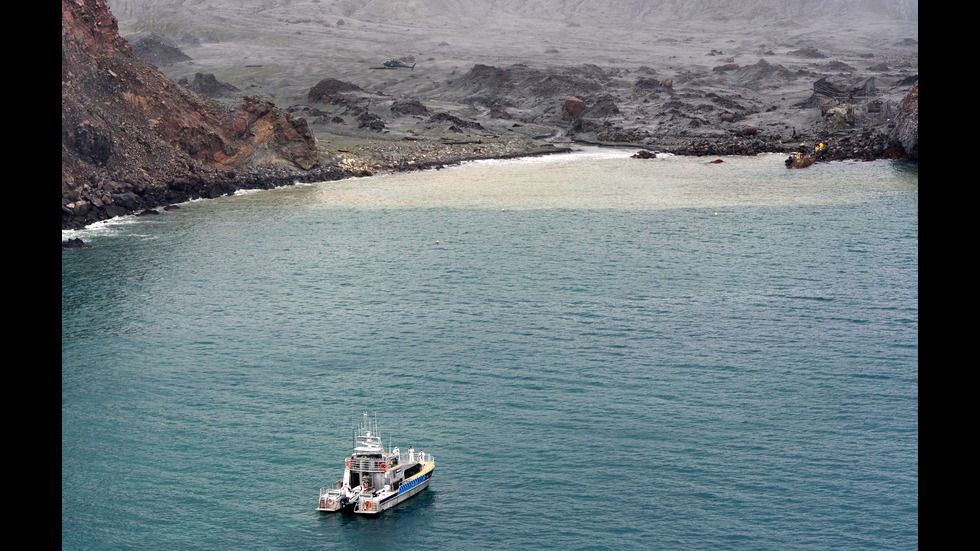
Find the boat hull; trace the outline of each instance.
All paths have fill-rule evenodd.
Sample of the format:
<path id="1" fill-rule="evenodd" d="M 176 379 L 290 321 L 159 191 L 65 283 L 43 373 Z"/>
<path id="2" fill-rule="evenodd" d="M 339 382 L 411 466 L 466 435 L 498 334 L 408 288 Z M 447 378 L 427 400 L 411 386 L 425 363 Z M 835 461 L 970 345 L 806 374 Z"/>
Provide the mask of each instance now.
<path id="1" fill-rule="evenodd" d="M 352 509 L 355 505 L 353 502 L 345 503 L 341 500 L 339 492 L 329 492 L 327 493 L 321 493 L 318 506 L 316 510 L 323 512 L 335 512 L 347 509 Z"/>
<path id="2" fill-rule="evenodd" d="M 793 158 L 787 159 L 786 166 L 791 169 L 796 169 L 805 168 L 810 166 L 814 163 L 816 159 L 812 157 L 801 157 L 799 158 Z"/>
<path id="3" fill-rule="evenodd" d="M 354 509 L 354 513 L 371 515 L 380 513 L 393 507 L 420 493 L 427 488 L 432 475 L 432 470 L 420 476 L 417 483 L 408 488 L 386 496 L 377 496 L 361 497 Z"/>
<path id="4" fill-rule="evenodd" d="M 355 437 L 352 454 L 346 458 L 344 476 L 333 487 L 320 489 L 317 511 L 328 513 L 351 510 L 356 513 L 373 515 L 383 512 L 416 495 L 427 488 L 435 467 L 435 460 L 432 455 L 420 451 L 416 454 L 413 447 L 409 448 L 407 461 L 403 462 L 399 448 L 385 449 L 377 427 L 377 422 L 372 423 L 365 413 L 364 418 Z"/>

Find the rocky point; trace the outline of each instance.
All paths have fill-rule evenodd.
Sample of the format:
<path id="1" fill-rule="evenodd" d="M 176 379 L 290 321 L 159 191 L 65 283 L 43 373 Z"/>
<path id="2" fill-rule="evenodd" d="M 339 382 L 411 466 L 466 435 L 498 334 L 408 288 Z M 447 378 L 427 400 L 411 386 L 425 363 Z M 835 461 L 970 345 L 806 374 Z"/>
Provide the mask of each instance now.
<path id="1" fill-rule="evenodd" d="M 244 96 L 232 110 L 168 79 L 152 64 L 135 56 L 128 42 L 119 36 L 117 23 L 104 0 L 63 0 L 62 52 L 62 229 L 80 228 L 93 222 L 197 197 L 216 197 L 244 187 L 265 186 L 270 181 L 261 175 L 288 175 L 295 171 L 308 171 L 317 165 L 316 138 L 304 119 L 296 118 L 266 101 Z"/>

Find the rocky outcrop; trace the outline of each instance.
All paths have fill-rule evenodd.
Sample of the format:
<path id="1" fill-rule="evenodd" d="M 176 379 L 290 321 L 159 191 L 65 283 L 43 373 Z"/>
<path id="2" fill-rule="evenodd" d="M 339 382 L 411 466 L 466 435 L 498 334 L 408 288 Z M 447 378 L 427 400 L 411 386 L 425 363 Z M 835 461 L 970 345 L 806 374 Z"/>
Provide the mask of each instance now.
<path id="1" fill-rule="evenodd" d="M 563 104 L 562 113 L 563 118 L 569 120 L 574 120 L 580 117 L 586 111 L 587 107 L 585 102 L 579 98 L 574 96 L 566 98 Z"/>
<path id="2" fill-rule="evenodd" d="M 62 242 L 63 249 L 90 249 L 93 247 L 85 243 L 79 238 L 72 238 Z"/>
<path id="3" fill-rule="evenodd" d="M 396 100 L 392 105 L 390 109 L 393 113 L 401 115 L 426 115 L 430 112 L 427 107 L 417 100 Z"/>
<path id="4" fill-rule="evenodd" d="M 612 96 L 604 96 L 595 100 L 593 104 L 588 109 L 586 113 L 589 117 L 598 118 L 613 117 L 621 114 L 621 113 Z"/>
<path id="5" fill-rule="evenodd" d="M 130 44 L 134 55 L 151 63 L 158 67 L 163 67 L 192 59 L 182 52 L 174 41 L 156 33 L 139 33 L 125 38 Z"/>
<path id="6" fill-rule="evenodd" d="M 234 140 L 239 146 L 238 151 L 229 157 L 217 152 L 213 158 L 212 164 L 233 168 L 281 163 L 293 165 L 304 170 L 312 169 L 317 162 L 316 138 L 304 119 L 298 119 L 279 109 L 273 103 L 243 96 L 241 104 L 231 115 L 229 129 Z"/>
<path id="7" fill-rule="evenodd" d="M 444 112 L 440 112 L 433 115 L 427 119 L 427 123 L 440 126 L 444 128 L 448 131 L 459 133 L 466 129 L 483 130 L 483 126 L 477 122 L 464 120 L 460 118 Z"/>
<path id="8" fill-rule="evenodd" d="M 152 64 L 135 56 L 129 43 L 118 35 L 118 23 L 110 12 L 106 0 L 63 0 L 62 42 L 62 229 L 73 229 L 116 216 L 197 197 L 213 197 L 233 192 L 252 180 L 242 177 L 250 171 L 272 163 L 298 171 L 311 169 L 317 162 L 316 139 L 303 119 L 296 119 L 269 103 L 245 97 L 231 110 L 170 80 Z"/>
<path id="9" fill-rule="evenodd" d="M 318 102 L 328 104 L 344 104 L 349 102 L 349 98 L 345 96 L 346 93 L 355 92 L 364 92 L 360 87 L 352 83 L 343 81 L 333 78 L 324 78 L 309 90 L 307 98 L 310 103 Z"/>
<path id="10" fill-rule="evenodd" d="M 444 91 L 448 98 L 467 103 L 481 102 L 488 103 L 504 101 L 516 106 L 532 106 L 544 101 L 549 103 L 557 99 L 562 100 L 570 96 L 583 97 L 608 89 L 611 80 L 622 76 L 619 70 L 605 70 L 597 66 L 588 64 L 571 67 L 550 67 L 546 69 L 531 67 L 524 64 L 516 64 L 503 68 L 477 64 L 469 71 L 451 83 Z"/>
<path id="11" fill-rule="evenodd" d="M 916 82 L 901 103 L 896 125 L 891 137 L 900 145 L 906 158 L 917 161 L 918 159 L 918 107 L 917 103 L 918 97 L 918 83 Z"/>
<path id="12" fill-rule="evenodd" d="M 196 73 L 192 81 L 189 81 L 185 78 L 178 80 L 178 83 L 188 87 L 195 92 L 210 97 L 217 98 L 234 97 L 239 95 L 240 90 L 236 87 L 230 84 L 218 81 L 214 74 L 210 73 L 205 74 L 201 73 Z"/>
<path id="13" fill-rule="evenodd" d="M 826 55 L 820 52 L 817 48 L 808 46 L 788 53 L 791 55 L 803 58 L 814 59 L 821 59 L 826 58 Z"/>

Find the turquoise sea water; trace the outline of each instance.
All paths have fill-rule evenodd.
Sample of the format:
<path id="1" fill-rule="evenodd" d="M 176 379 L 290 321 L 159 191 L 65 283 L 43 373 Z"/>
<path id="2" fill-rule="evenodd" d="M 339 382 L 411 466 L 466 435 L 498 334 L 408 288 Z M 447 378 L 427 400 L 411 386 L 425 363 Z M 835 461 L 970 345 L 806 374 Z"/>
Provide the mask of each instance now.
<path id="1" fill-rule="evenodd" d="M 819 164 L 804 170 L 785 170 L 781 156 L 766 155 L 707 164 L 705 158 L 629 159 L 629 151 L 588 149 L 577 154 L 511 161 L 479 162 L 442 170 L 282 188 L 187 204 L 156 217 L 130 218 L 75 233 L 95 248 L 62 251 L 62 548 L 67 550 L 160 549 L 916 549 L 918 545 L 918 167 L 894 162 Z M 349 447 L 352 417 L 376 413 L 386 441 L 434 454 L 438 466 L 428 491 L 377 518 L 315 513 L 318 489 L 339 479 Z"/>

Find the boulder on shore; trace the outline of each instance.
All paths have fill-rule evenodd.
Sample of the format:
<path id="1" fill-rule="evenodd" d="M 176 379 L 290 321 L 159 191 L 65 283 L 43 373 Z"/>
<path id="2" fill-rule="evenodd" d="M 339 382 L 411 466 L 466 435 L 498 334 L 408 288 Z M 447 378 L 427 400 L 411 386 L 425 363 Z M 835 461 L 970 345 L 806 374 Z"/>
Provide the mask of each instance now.
<path id="1" fill-rule="evenodd" d="M 572 96 L 566 99 L 563 104 L 562 113 L 563 118 L 567 120 L 574 120 L 580 117 L 586 111 L 587 107 L 585 102 L 579 98 Z"/>

